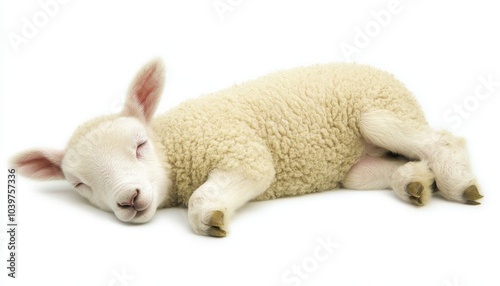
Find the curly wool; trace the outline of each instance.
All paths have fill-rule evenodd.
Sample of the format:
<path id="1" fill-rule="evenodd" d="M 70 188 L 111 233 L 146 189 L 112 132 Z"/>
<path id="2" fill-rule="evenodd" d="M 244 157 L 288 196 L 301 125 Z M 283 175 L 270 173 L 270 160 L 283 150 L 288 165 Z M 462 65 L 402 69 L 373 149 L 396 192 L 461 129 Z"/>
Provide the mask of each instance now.
<path id="1" fill-rule="evenodd" d="M 251 179 L 258 180 L 265 174 L 275 173 L 275 178 L 269 189 L 255 199 L 264 200 L 288 196 L 293 196 L 338 188 L 348 172 L 364 153 L 364 143 L 358 126 L 360 115 L 364 112 L 381 109 L 391 111 L 404 121 L 413 121 L 418 124 L 427 124 L 419 105 L 404 85 L 388 73 L 368 66 L 353 64 L 327 64 L 282 71 L 186 102 L 164 114 L 154 118 L 152 125 L 165 160 L 171 166 L 171 177 L 178 204 L 186 206 L 192 193 L 207 180 L 208 175 L 212 170 L 235 171 Z"/>

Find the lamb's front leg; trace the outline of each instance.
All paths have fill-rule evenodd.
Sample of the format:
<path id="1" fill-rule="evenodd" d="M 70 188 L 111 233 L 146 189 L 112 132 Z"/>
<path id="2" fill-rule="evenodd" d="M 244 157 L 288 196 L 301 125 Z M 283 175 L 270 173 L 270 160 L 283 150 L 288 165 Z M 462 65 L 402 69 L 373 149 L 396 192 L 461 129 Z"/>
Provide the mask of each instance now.
<path id="1" fill-rule="evenodd" d="M 236 172 L 227 172 L 215 170 L 210 173 L 208 180 L 193 193 L 189 200 L 188 213 L 189 222 L 196 233 L 206 235 L 217 237 L 222 237 L 226 236 L 228 220 L 236 210 L 252 199 L 261 194 L 269 187 L 272 182 L 273 176 L 256 180 L 250 179 Z"/>

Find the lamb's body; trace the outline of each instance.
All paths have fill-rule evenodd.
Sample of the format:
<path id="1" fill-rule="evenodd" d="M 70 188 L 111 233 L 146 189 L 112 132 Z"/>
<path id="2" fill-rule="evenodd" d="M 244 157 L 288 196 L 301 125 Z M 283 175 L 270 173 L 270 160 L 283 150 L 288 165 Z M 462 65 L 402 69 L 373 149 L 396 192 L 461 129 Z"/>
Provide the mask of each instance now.
<path id="1" fill-rule="evenodd" d="M 409 91 L 390 74 L 367 66 L 348 64 L 321 65 L 280 72 L 189 101 L 160 116 L 153 118 L 164 84 L 164 67 L 161 61 L 153 60 L 140 71 L 132 83 L 124 109 L 120 114 L 104 116 L 88 121 L 75 131 L 65 150 L 36 149 L 19 154 L 12 162 L 20 173 L 38 179 L 65 179 L 71 182 L 78 192 L 99 208 L 113 212 L 122 221 L 145 222 L 151 219 L 157 208 L 178 205 L 188 206 L 188 219 L 195 232 L 213 236 L 225 236 L 229 217 L 248 201 L 291 196 L 332 189 L 342 186 L 353 189 L 393 189 L 398 198 L 416 205 L 423 206 L 437 189 L 447 199 L 472 204 L 481 198 L 469 162 L 464 140 L 442 131 L 435 131 L 428 126 L 420 107 Z M 387 153 L 401 154 L 397 159 Z"/>
<path id="2" fill-rule="evenodd" d="M 351 64 L 329 64 L 279 72 L 205 96 L 185 102 L 176 108 L 155 118 L 153 124 L 154 131 L 165 147 L 166 159 L 171 165 L 173 184 L 178 197 L 178 203 L 186 206 L 193 191 L 206 181 L 210 170 L 232 170 L 236 167 L 251 178 L 259 179 L 262 173 L 276 172 L 275 179 L 271 186 L 255 199 L 262 200 L 298 195 L 337 188 L 355 163 L 364 155 L 364 141 L 359 129 L 360 116 L 363 112 L 383 109 L 391 111 L 403 120 L 409 120 L 426 124 L 421 108 L 408 90 L 390 74 L 367 66 Z"/>

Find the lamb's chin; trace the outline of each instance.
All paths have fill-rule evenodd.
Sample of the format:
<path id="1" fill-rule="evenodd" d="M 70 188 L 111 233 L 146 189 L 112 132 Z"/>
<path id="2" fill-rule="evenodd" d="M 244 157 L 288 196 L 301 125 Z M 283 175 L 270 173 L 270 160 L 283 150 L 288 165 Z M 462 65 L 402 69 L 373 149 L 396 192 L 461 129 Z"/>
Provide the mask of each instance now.
<path id="1" fill-rule="evenodd" d="M 133 223 L 145 223 L 151 220 L 154 214 L 154 210 L 152 213 L 150 210 L 150 208 L 147 209 L 139 212 L 138 211 L 135 217 L 130 221 Z"/>
<path id="2" fill-rule="evenodd" d="M 119 213 L 115 213 L 116 217 L 120 220 L 127 223 L 137 223 L 135 224 L 145 223 L 151 220 L 155 213 L 155 208 L 151 206 L 143 210 L 139 211 L 133 209 L 129 209 L 124 212 L 123 210 Z"/>

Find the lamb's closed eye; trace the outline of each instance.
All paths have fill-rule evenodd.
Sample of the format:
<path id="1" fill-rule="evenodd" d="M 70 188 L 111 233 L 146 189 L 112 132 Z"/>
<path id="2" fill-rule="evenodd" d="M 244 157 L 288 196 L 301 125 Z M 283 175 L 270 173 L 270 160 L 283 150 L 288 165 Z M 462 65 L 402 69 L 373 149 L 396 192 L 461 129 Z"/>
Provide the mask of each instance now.
<path id="1" fill-rule="evenodd" d="M 144 149 L 148 146 L 147 145 L 148 141 L 146 140 L 143 141 L 137 145 L 136 150 L 136 157 L 138 158 L 142 158 L 143 156 Z"/>

